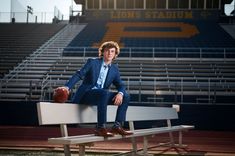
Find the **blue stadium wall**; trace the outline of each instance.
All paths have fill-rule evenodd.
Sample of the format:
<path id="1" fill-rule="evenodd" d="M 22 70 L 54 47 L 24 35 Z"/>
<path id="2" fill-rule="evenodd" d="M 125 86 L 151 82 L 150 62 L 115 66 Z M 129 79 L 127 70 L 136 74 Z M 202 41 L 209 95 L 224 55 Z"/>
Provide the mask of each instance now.
<path id="1" fill-rule="evenodd" d="M 195 125 L 195 130 L 210 130 L 235 131 L 235 120 L 234 115 L 235 109 L 235 105 L 225 105 L 227 106 L 219 105 L 180 105 L 179 120 L 172 121 L 175 124 L 188 124 Z M 8 125 L 31 126 L 39 126 L 38 121 L 37 113 L 36 102 L 0 102 L 0 125 Z M 141 128 L 150 127 L 154 124 L 156 126 L 154 122 L 137 122 L 137 128 Z M 70 126 L 76 126 L 75 124 Z"/>

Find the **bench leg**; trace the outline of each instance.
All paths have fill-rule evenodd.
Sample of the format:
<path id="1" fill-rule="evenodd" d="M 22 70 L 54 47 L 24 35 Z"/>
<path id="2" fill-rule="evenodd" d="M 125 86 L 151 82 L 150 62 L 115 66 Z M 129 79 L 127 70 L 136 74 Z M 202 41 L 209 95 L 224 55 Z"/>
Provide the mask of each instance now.
<path id="1" fill-rule="evenodd" d="M 81 144 L 79 146 L 79 156 L 85 156 L 85 145 Z"/>
<path id="2" fill-rule="evenodd" d="M 66 124 L 62 124 L 60 125 L 61 135 L 64 137 L 68 136 L 67 124 L 66 126 Z M 71 156 L 70 147 L 69 145 L 64 145 L 64 152 L 65 156 Z"/>
<path id="3" fill-rule="evenodd" d="M 146 156 L 148 152 L 148 140 L 147 136 L 144 136 L 143 139 L 143 154 Z"/>
<path id="4" fill-rule="evenodd" d="M 131 138 L 132 144 L 133 154 L 135 155 L 137 152 L 137 146 L 136 139 L 135 138 Z"/>
<path id="5" fill-rule="evenodd" d="M 182 131 L 179 131 L 179 146 L 182 146 Z"/>
<path id="6" fill-rule="evenodd" d="M 131 138 L 132 144 L 132 151 L 133 149 L 132 155 L 136 155 L 137 151 L 137 146 L 136 139 L 135 138 Z M 129 127 L 131 131 L 134 131 L 134 122 L 133 121 L 129 121 Z"/>
<path id="7" fill-rule="evenodd" d="M 64 145 L 64 152 L 65 156 L 71 156 L 70 147 L 69 145 Z"/>
<path id="8" fill-rule="evenodd" d="M 174 145 L 174 141 L 173 134 L 172 132 L 169 132 L 170 142 L 172 146 Z"/>
<path id="9" fill-rule="evenodd" d="M 183 144 L 183 131 L 181 131 L 183 130 L 179 131 L 179 136 L 178 140 L 179 138 L 178 143 L 178 147 L 183 148 L 187 147 L 187 145 Z"/>

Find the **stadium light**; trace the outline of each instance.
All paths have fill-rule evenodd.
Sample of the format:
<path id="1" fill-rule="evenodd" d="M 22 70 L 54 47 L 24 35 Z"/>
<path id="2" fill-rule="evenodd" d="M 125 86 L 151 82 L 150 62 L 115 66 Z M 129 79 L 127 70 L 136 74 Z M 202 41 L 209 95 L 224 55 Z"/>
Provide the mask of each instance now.
<path id="1" fill-rule="evenodd" d="M 33 14 L 33 8 L 31 6 L 27 6 L 27 13 Z"/>
<path id="2" fill-rule="evenodd" d="M 26 20 L 28 24 L 29 13 L 30 14 L 32 15 L 33 13 L 33 8 L 31 6 L 27 6 L 27 19 Z"/>

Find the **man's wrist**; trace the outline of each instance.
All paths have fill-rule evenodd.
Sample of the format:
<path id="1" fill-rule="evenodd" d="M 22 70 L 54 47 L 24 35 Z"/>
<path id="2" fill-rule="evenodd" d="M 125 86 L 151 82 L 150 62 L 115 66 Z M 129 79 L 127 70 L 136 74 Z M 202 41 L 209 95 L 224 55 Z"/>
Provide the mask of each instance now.
<path id="1" fill-rule="evenodd" d="M 69 87 L 65 86 L 63 87 L 66 88 L 68 90 L 70 90 Z"/>
<path id="2" fill-rule="evenodd" d="M 67 89 L 68 93 L 69 92 L 71 91 L 69 87 L 65 86 L 62 86 L 66 89 Z"/>
<path id="3" fill-rule="evenodd" d="M 119 91 L 118 94 L 121 94 L 123 97 L 124 94 L 123 93 Z"/>

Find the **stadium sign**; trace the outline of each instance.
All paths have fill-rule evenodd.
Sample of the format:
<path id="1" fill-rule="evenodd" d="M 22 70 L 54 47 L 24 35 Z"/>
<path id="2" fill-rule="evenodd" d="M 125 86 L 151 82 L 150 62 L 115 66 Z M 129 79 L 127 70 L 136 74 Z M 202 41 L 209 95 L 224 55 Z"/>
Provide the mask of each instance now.
<path id="1" fill-rule="evenodd" d="M 165 10 L 159 11 L 151 10 L 153 11 L 145 10 L 86 10 L 85 14 L 86 20 L 155 20 L 153 21 L 160 20 L 214 20 L 218 19 L 219 15 L 218 16 L 218 11 L 212 10 L 194 10 L 196 11 L 188 10 Z"/>

